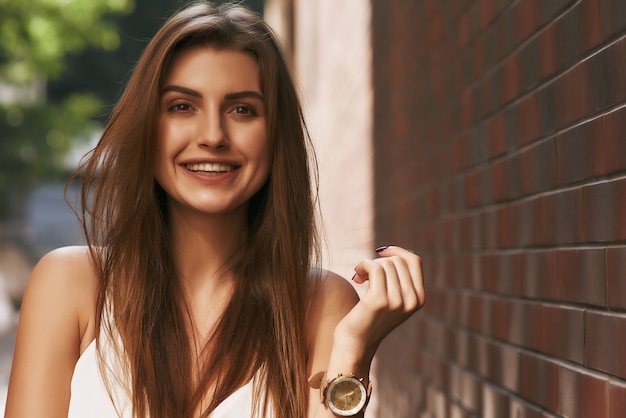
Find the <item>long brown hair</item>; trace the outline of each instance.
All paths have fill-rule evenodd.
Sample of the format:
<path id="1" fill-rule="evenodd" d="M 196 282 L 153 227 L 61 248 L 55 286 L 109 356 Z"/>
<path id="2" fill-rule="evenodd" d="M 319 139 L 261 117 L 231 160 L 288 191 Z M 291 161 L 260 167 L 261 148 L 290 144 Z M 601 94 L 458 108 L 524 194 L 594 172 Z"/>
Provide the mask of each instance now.
<path id="1" fill-rule="evenodd" d="M 116 348 L 129 376 L 128 388 L 136 417 L 190 417 L 200 405 L 209 387 L 216 387 L 215 392 L 203 416 L 207 416 L 223 400 L 253 376 L 258 376 L 267 396 L 261 403 L 271 405 L 277 416 L 298 418 L 306 415 L 308 392 L 306 382 L 306 342 L 304 326 L 309 268 L 319 254 L 311 179 L 315 166 L 311 161 L 310 143 L 296 91 L 275 36 L 261 18 L 241 6 L 229 5 L 217 7 L 206 3 L 194 3 L 171 17 L 147 46 L 97 145 L 76 171 L 74 178 L 82 181 L 80 217 L 93 260 L 101 281 L 97 307 L 97 325 L 111 341 L 122 341 Z M 249 203 L 247 243 L 228 266 L 238 279 L 234 292 L 207 346 L 214 347 L 199 380 L 192 378 L 191 350 L 180 286 L 169 248 L 165 194 L 153 178 L 159 109 L 159 92 L 170 62 L 178 51 L 196 44 L 247 52 L 258 61 L 261 87 L 265 100 L 267 134 L 271 158 L 270 175 L 267 182 Z"/>

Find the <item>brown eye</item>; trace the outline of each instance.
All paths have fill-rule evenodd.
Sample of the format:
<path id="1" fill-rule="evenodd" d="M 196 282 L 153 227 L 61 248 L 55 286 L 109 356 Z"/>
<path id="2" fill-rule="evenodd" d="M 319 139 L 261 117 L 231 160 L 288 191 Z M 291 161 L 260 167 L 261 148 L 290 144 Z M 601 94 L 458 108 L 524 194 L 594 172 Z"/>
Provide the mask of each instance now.
<path id="1" fill-rule="evenodd" d="M 169 108 L 170 111 L 179 112 L 186 112 L 191 110 L 191 107 L 187 104 L 183 103 L 179 103 L 174 105 Z"/>
<path id="2" fill-rule="evenodd" d="M 254 110 L 250 107 L 248 106 L 240 105 L 233 108 L 232 113 L 243 116 L 251 115 L 255 114 Z"/>

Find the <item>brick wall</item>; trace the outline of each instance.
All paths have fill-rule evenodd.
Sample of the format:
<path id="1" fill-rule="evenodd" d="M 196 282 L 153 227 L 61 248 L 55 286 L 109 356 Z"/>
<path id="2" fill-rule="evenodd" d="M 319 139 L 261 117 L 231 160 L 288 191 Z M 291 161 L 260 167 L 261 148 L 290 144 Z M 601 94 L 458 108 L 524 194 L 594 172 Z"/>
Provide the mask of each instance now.
<path id="1" fill-rule="evenodd" d="M 626 2 L 619 0 L 372 0 L 374 188 L 375 242 L 399 243 L 410 247 L 423 256 L 428 294 L 427 307 L 386 340 L 378 358 L 379 417 L 557 417 L 626 418 Z"/>

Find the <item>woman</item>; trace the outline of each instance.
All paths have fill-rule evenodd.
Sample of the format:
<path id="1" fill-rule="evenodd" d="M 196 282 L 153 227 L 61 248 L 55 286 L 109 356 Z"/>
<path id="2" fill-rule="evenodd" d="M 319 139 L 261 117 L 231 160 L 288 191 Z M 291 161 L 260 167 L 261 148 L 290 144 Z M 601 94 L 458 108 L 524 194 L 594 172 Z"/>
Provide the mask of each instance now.
<path id="1" fill-rule="evenodd" d="M 353 281 L 371 283 L 361 302 L 348 281 L 315 267 L 318 251 L 309 171 L 308 139 L 297 95 L 273 34 L 261 19 L 240 6 L 215 7 L 197 2 L 172 17 L 148 45 L 96 148 L 78 169 L 76 178 L 82 180 L 82 221 L 88 246 L 59 249 L 45 256 L 34 269 L 23 301 L 7 404 L 6 417 L 292 417 L 362 416 L 369 394 L 368 373 L 373 356 L 383 337 L 425 303 L 419 257 L 397 246 L 378 249 L 380 257 L 357 264 Z"/>

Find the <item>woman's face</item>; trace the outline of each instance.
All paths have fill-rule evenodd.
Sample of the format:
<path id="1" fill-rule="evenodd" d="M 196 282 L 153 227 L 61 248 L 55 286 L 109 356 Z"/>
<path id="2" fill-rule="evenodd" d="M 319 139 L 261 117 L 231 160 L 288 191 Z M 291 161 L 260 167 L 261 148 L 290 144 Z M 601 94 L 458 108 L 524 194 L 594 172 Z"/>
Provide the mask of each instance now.
<path id="1" fill-rule="evenodd" d="M 174 57 L 160 95 L 160 115 L 155 175 L 156 179 L 168 196 L 170 210 L 191 209 L 209 214 L 217 214 L 246 209 L 248 200 L 262 187 L 268 177 L 270 161 L 266 135 L 266 121 L 263 97 L 260 87 L 258 64 L 250 55 L 237 51 L 201 46 L 181 51 Z"/>

